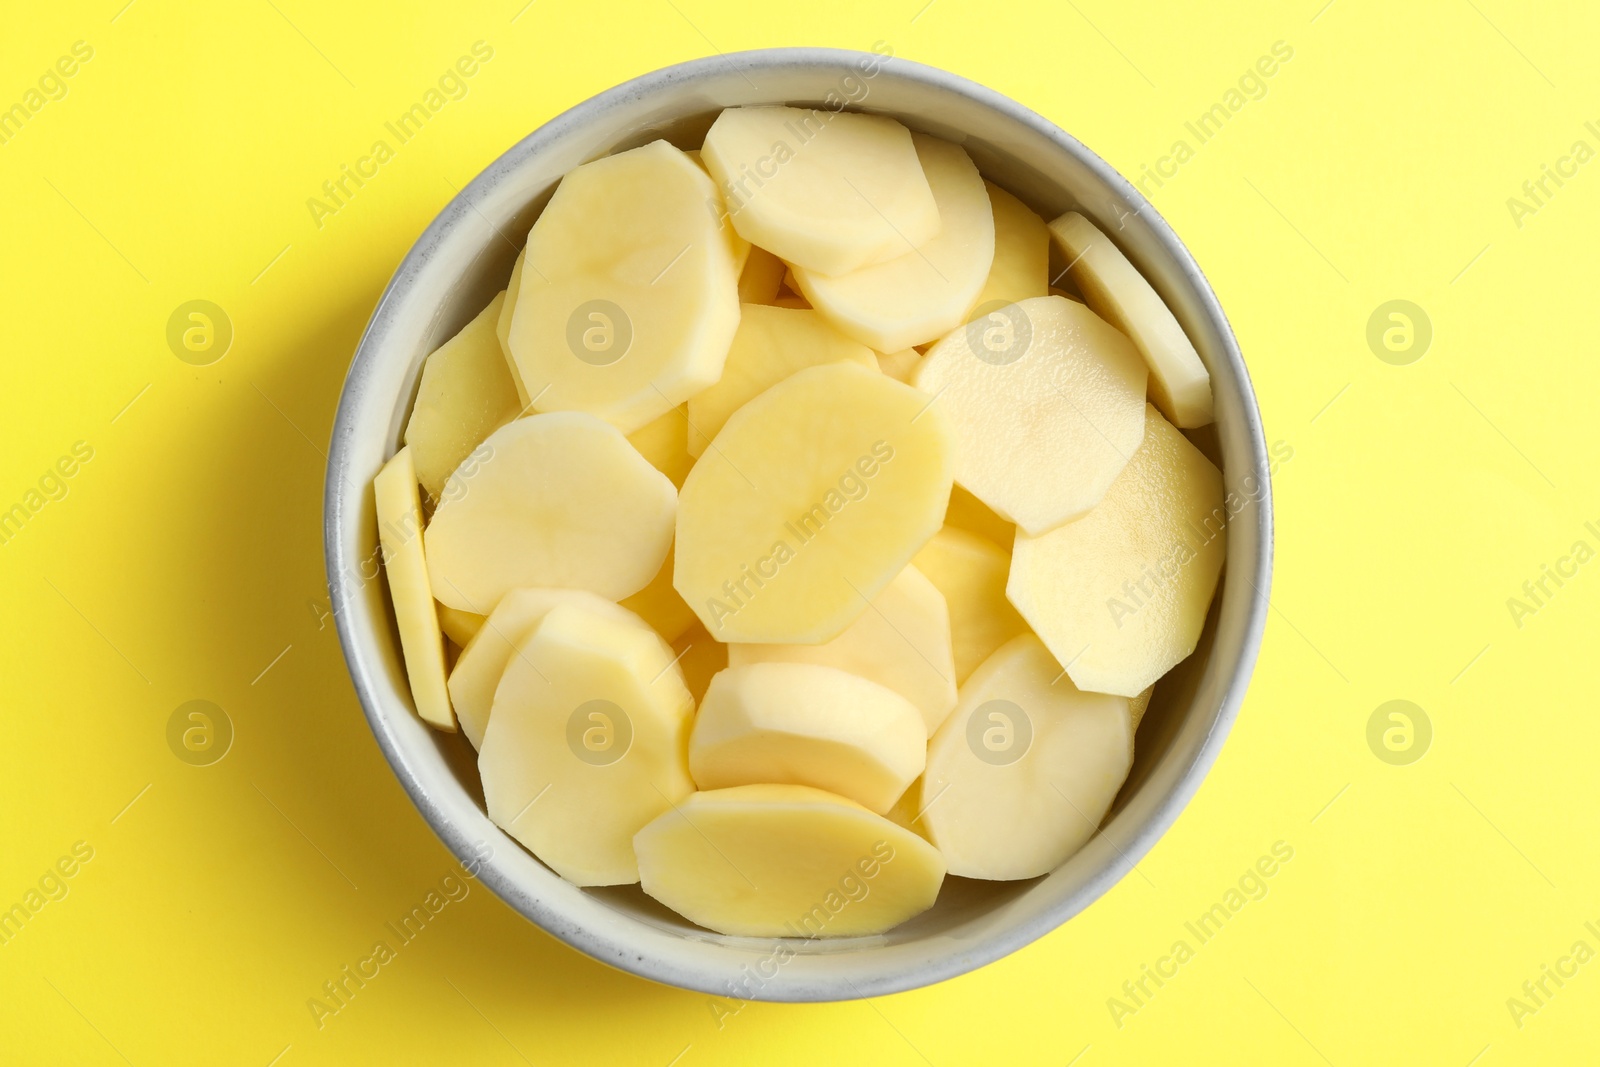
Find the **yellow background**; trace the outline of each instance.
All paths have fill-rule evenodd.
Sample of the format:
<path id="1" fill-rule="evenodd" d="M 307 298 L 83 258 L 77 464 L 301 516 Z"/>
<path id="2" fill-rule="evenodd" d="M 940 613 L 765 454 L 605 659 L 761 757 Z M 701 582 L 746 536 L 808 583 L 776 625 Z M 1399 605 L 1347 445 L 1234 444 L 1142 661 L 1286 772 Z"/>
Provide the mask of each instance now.
<path id="1" fill-rule="evenodd" d="M 31 1064 L 598 1063 L 1111 1063 L 1194 1062 L 1509 1064 L 1600 1059 L 1600 962 L 1590 961 L 1519 1027 L 1505 1003 L 1600 922 L 1594 690 L 1600 563 L 1587 564 L 1519 628 L 1505 603 L 1600 522 L 1595 443 L 1594 271 L 1600 163 L 1587 164 L 1519 227 L 1505 203 L 1600 121 L 1595 20 L 1576 26 L 1571 6 L 1459 0 L 1401 8 L 1374 0 L 1158 4 L 656 0 L 609 6 L 565 0 L 342 6 L 287 0 L 8 5 L 0 21 L 0 106 L 10 106 L 79 39 L 95 54 L 0 152 L 0 509 L 20 500 L 78 440 L 95 454 L 0 552 L 5 729 L 0 758 L 0 908 L 18 901 L 79 840 L 95 855 L 0 953 L 0 1061 Z M 1220 293 L 1252 370 L 1269 438 L 1294 449 L 1276 474 L 1277 572 L 1261 663 L 1231 739 L 1192 804 L 1135 873 L 1062 930 L 981 972 L 903 996 L 820 1007 L 752 1005 L 718 1024 L 707 998 L 614 973 L 548 938 L 476 885 L 319 1030 L 305 1004 L 452 867 L 382 760 L 355 701 L 325 609 L 320 524 L 324 452 L 345 367 L 380 290 L 412 240 L 455 191 L 508 146 L 559 111 L 633 75 L 715 51 L 804 43 L 866 49 L 876 43 L 985 83 L 1050 117 L 1130 176 L 1154 161 L 1277 40 L 1294 56 L 1154 198 Z M 480 38 L 495 54 L 450 105 L 319 230 L 305 203 Z M 1119 1028 L 1106 1005 L 1279 840 L 1295 850 L 1268 887 Z M 168 315 L 191 298 L 221 304 L 236 330 L 226 358 L 204 368 L 178 361 L 164 341 Z M 173 709 L 194 698 L 219 704 L 236 729 L 231 752 L 211 767 L 180 763 L 164 734 Z M 1407 367 L 1382 363 L 1366 345 L 1367 317 L 1389 299 L 1416 301 L 1433 321 L 1432 348 Z M 1416 702 L 1433 722 L 1432 749 L 1407 767 L 1382 763 L 1365 741 L 1368 716 L 1392 698 Z"/>

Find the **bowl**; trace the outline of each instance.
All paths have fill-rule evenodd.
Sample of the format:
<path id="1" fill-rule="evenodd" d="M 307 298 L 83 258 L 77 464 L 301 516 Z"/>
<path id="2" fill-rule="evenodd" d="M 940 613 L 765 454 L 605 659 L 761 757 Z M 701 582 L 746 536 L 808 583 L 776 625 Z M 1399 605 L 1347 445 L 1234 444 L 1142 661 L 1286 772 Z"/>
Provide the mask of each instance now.
<path id="1" fill-rule="evenodd" d="M 1268 456 L 1251 385 L 1229 323 L 1194 259 L 1147 201 L 1113 169 L 1053 123 L 992 90 L 940 70 L 882 54 L 786 47 L 705 58 L 649 73 L 589 99 L 540 127 L 490 165 L 448 204 L 405 256 L 372 315 L 348 372 L 333 428 L 325 495 L 325 550 L 331 598 L 352 681 L 381 750 L 428 824 L 466 868 L 514 909 L 555 937 L 613 967 L 669 985 L 746 999 L 803 1002 L 877 996 L 938 982 L 1001 958 L 1062 925 L 1124 877 L 1174 821 L 1211 767 L 1238 711 L 1256 658 L 1268 604 L 1272 544 Z M 661 138 L 694 148 L 723 107 L 775 102 L 890 114 L 908 126 L 962 144 L 985 176 L 1014 193 L 1047 219 L 1076 208 L 1108 233 L 1167 301 L 1209 369 L 1215 399 L 1216 425 L 1193 436 L 1222 468 L 1227 490 L 1244 505 L 1231 522 L 1222 582 L 1196 653 L 1163 680 L 1138 733 L 1134 768 L 1097 835 L 1063 865 L 1042 879 L 1005 883 L 948 878 L 934 909 L 882 935 L 820 940 L 739 938 L 714 934 L 681 919 L 633 887 L 581 889 L 564 881 L 493 824 L 486 815 L 473 752 L 465 738 L 428 729 L 413 710 L 378 558 L 371 480 L 398 445 L 425 356 L 470 320 L 504 285 L 525 236 L 562 175 L 584 162 Z"/>

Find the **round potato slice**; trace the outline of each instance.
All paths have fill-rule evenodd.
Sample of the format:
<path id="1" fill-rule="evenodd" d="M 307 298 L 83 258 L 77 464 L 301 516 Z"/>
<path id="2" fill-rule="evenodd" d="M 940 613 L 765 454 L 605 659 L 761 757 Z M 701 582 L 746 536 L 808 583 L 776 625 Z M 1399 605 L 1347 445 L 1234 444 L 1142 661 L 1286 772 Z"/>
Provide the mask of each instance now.
<path id="1" fill-rule="evenodd" d="M 948 605 L 955 681 L 959 686 L 999 647 L 1028 628 L 1005 595 L 1011 557 L 988 539 L 946 524 L 914 558 L 914 565 L 939 591 Z"/>
<path id="2" fill-rule="evenodd" d="M 519 415 L 528 413 L 531 398 L 521 380 L 520 374 L 511 351 L 509 339 L 511 323 L 514 313 L 516 299 L 521 290 L 521 279 L 526 251 L 525 245 L 516 258 L 500 308 L 496 326 L 496 334 L 510 375 L 519 398 Z"/>
<path id="3" fill-rule="evenodd" d="M 747 240 L 789 262 L 833 275 L 895 257 L 931 238 L 940 229 L 940 213 L 907 129 L 893 119 L 859 113 L 767 106 L 724 109 L 706 135 L 701 156 L 725 198 L 736 230 Z"/>
<path id="4" fill-rule="evenodd" d="M 766 784 L 697 792 L 643 828 L 634 839 L 643 891 L 691 921 L 716 932 L 735 936 L 821 938 L 868 935 L 884 932 L 933 906 L 946 869 L 938 850 L 916 834 L 842 797 L 806 786 Z"/>
<path id="5" fill-rule="evenodd" d="M 499 684 L 478 757 L 488 816 L 569 882 L 580 886 L 629 884 L 640 879 L 631 839 L 643 826 L 684 799 L 692 789 L 685 756 L 694 705 L 668 646 L 644 627 L 572 604 L 553 607 L 513 655 Z"/>
<path id="6" fill-rule="evenodd" d="M 975 166 L 959 146 L 916 133 L 912 137 L 939 208 L 941 227 L 936 236 L 905 250 L 896 258 L 846 273 L 823 273 L 795 264 L 793 273 L 804 298 L 840 330 L 880 352 L 893 352 L 935 340 L 964 322 L 990 271 L 994 252 L 994 220 L 987 192 Z"/>
<path id="7" fill-rule="evenodd" d="M 774 662 L 731 668 L 715 675 L 700 707 L 690 739 L 689 764 L 696 786 L 705 790 L 767 782 L 815 786 L 842 795 L 880 814 L 890 808 L 922 770 L 926 755 L 926 734 L 921 714 L 904 697 L 878 684 L 834 668 L 811 664 Z"/>
<path id="8" fill-rule="evenodd" d="M 955 478 L 995 512 L 1032 534 L 1043 533 L 1086 512 L 1098 502 L 1138 446 L 1144 431 L 1146 367 L 1129 340 L 1083 306 L 1058 297 L 1044 296 L 1009 305 L 948 335 L 927 353 L 913 381 L 949 415 L 961 442 Z"/>
<path id="9" fill-rule="evenodd" d="M 780 382 L 735 412 L 689 474 L 679 497 L 674 585 L 714 637 L 724 642 L 821 643 L 839 635 L 898 573 L 938 526 L 950 494 L 953 441 L 940 412 L 918 391 L 859 364 L 844 362 L 805 369 Z"/>
<path id="10" fill-rule="evenodd" d="M 651 466 L 615 428 L 586 413 L 562 412 L 520 418 L 494 432 L 479 449 L 489 454 L 480 462 L 471 458 L 453 475 L 423 536 L 434 595 L 447 606 L 483 613 L 513 587 L 585 588 L 613 601 L 640 591 L 659 570 L 671 546 L 676 496 L 671 480 Z"/>
<path id="11" fill-rule="evenodd" d="M 837 668 L 877 683 L 901 695 L 920 711 L 925 727 L 925 736 L 931 736 L 955 705 L 957 697 L 956 671 L 953 662 L 951 613 L 940 590 L 913 566 L 906 566 L 837 638 L 818 644 L 773 644 L 739 643 L 729 645 L 729 663 L 736 668 L 763 662 L 809 663 Z"/>
<path id="12" fill-rule="evenodd" d="M 1152 407 L 1147 413 L 1144 441 L 1098 506 L 1082 518 L 1035 538 L 1019 533 L 1015 545 L 1007 595 L 1081 689 L 1133 697 L 1157 680 L 1196 648 L 1226 554 L 1226 525 L 1230 518 L 1218 469 Z"/>
<path id="13" fill-rule="evenodd" d="M 1179 323 L 1148 281 L 1107 236 L 1078 212 L 1068 212 L 1048 225 L 1070 267 L 1070 275 L 1092 310 L 1130 337 L 1150 368 L 1150 393 L 1156 407 L 1177 427 L 1192 428 L 1213 422 L 1213 399 L 1207 370 Z"/>
<path id="14" fill-rule="evenodd" d="M 694 461 L 687 449 L 688 429 L 686 405 L 680 405 L 628 435 L 629 442 L 657 469 L 668 476 L 675 486 L 680 487 Z"/>
<path id="15" fill-rule="evenodd" d="M 983 312 L 990 303 L 1001 305 L 1047 295 L 1049 275 L 1049 233 L 1043 220 L 1016 197 L 993 183 L 984 181 L 993 212 L 995 232 L 995 252 L 990 270 L 973 310 Z"/>
<path id="16" fill-rule="evenodd" d="M 954 875 L 993 880 L 1025 879 L 1047 874 L 1077 851 L 1096 831 L 1132 766 L 1130 718 L 1127 698 L 1080 692 L 1060 675 L 1060 667 L 1037 637 L 1027 633 L 1005 644 L 978 669 L 963 688 L 960 704 L 931 742 L 922 785 L 922 822 Z"/>
<path id="17" fill-rule="evenodd" d="M 420 499 L 410 446 L 404 447 L 384 465 L 375 479 L 374 488 L 381 550 L 397 624 L 407 676 L 417 712 L 424 721 L 441 730 L 456 731 L 456 721 L 445 682 L 445 661 L 440 625 L 424 559 Z"/>
<path id="18" fill-rule="evenodd" d="M 680 151 L 663 140 L 580 166 L 565 176 L 529 234 L 508 340 L 522 382 L 536 411 L 578 410 L 594 414 L 631 433 L 716 381 L 739 318 L 736 259 L 720 218 L 720 199 L 709 177 Z"/>
<path id="19" fill-rule="evenodd" d="M 584 590 L 534 588 L 513 590 L 504 595 L 463 649 L 448 677 L 448 688 L 462 731 L 475 749 L 481 748 L 496 689 L 514 653 L 550 611 L 563 604 L 574 605 L 610 619 L 648 629 L 647 623 L 628 609 Z"/>

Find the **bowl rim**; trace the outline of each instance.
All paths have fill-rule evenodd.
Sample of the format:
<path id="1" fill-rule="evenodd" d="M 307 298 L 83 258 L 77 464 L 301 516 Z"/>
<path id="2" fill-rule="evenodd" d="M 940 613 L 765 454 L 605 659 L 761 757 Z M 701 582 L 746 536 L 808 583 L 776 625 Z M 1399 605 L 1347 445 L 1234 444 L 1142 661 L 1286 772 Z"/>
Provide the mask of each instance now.
<path id="1" fill-rule="evenodd" d="M 1077 889 L 1028 921 L 1016 923 L 976 943 L 946 947 L 926 966 L 831 982 L 816 978 L 798 986 L 770 981 L 745 999 L 798 1002 L 835 1001 L 879 996 L 934 984 L 987 965 L 1043 937 L 1081 912 L 1127 875 L 1176 821 L 1211 768 L 1235 722 L 1257 660 L 1268 611 L 1274 552 L 1270 469 L 1255 392 L 1230 323 L 1202 270 L 1168 223 L 1127 179 L 1065 130 L 1008 96 L 943 69 L 878 53 L 819 47 L 775 47 L 706 56 L 647 72 L 599 93 L 554 116 L 508 148 L 447 203 L 408 249 L 376 304 L 347 370 L 332 428 L 324 493 L 324 553 L 332 612 L 353 686 L 383 756 L 429 827 L 466 868 L 514 910 L 552 936 L 598 961 L 648 980 L 718 996 L 730 993 L 727 978 L 631 945 L 626 931 L 586 928 L 536 899 L 484 854 L 484 843 L 456 824 L 412 766 L 403 740 L 388 728 L 352 616 L 346 609 L 358 594 L 357 570 L 341 536 L 361 502 L 348 478 L 357 416 L 371 367 L 412 277 L 453 229 L 464 224 L 491 190 L 510 178 L 545 146 L 612 106 L 734 67 L 751 72 L 793 67 L 842 72 L 867 59 L 880 62 L 898 78 L 962 95 L 1022 126 L 1073 157 L 1103 185 L 1133 204 L 1149 235 L 1174 262 L 1199 311 L 1218 335 L 1212 356 L 1226 362 L 1237 383 L 1238 414 L 1250 451 L 1250 469 L 1261 485 L 1253 510 L 1257 546 L 1253 572 L 1236 575 L 1254 588 L 1239 626 L 1239 652 L 1208 730 L 1152 811 Z"/>

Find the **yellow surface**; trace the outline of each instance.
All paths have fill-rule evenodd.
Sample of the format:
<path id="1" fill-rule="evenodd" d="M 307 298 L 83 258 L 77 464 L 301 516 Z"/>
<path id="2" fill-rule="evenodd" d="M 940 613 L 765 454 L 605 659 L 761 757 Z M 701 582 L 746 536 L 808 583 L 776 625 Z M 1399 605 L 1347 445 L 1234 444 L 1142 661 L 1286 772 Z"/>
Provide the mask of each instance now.
<path id="1" fill-rule="evenodd" d="M 645 0 L 612 14 L 572 0 L 337 8 L 294 0 L 219 5 L 112 1 L 11 6 L 0 35 L 0 106 L 10 106 L 81 39 L 94 53 L 0 150 L 5 236 L 0 242 L 0 505 L 40 505 L 0 548 L 6 743 L 0 749 L 0 907 L 23 901 L 61 858 L 75 873 L 0 950 L 0 1058 L 11 1064 L 678 1063 L 1064 1064 L 1581 1063 L 1600 1057 L 1600 961 L 1591 958 L 1518 1024 L 1506 1002 L 1583 942 L 1600 952 L 1595 634 L 1600 618 L 1600 563 L 1586 562 L 1517 624 L 1506 602 L 1583 542 L 1600 549 L 1600 478 L 1595 469 L 1594 249 L 1600 238 L 1600 163 L 1587 162 L 1518 220 L 1506 203 L 1583 141 L 1600 150 L 1594 15 L 1575 6 L 1460 3 L 1213 4 L 1183 18 L 1168 4 L 818 3 L 804 5 Z M 1185 138 L 1194 152 L 1152 197 L 1207 270 L 1248 354 L 1270 441 L 1278 441 L 1278 569 L 1261 666 L 1232 737 L 1194 801 L 1136 872 L 1063 929 L 1000 963 L 936 987 L 863 1004 L 746 1007 L 631 979 L 570 951 L 452 872 L 455 868 L 389 773 L 356 706 L 327 613 L 320 536 L 323 459 L 343 370 L 379 291 L 416 234 L 471 176 L 532 127 L 623 78 L 696 55 L 790 42 L 868 48 L 880 39 L 905 56 L 969 75 L 1042 111 L 1134 177 Z M 480 39 L 494 56 L 320 228 L 306 205 Z M 321 1027 L 307 1005 L 433 888 L 445 906 Z M 199 298 L 225 307 L 234 335 L 224 359 L 202 368 L 175 359 L 165 335 L 174 308 Z M 1434 326 L 1430 351 L 1406 367 L 1380 362 L 1366 342 L 1368 316 L 1394 298 L 1424 306 Z M 1426 709 L 1432 750 L 1408 767 L 1380 762 L 1365 739 L 1375 708 L 1401 698 Z M 231 750 L 210 766 L 187 765 L 168 747 L 168 720 L 191 700 L 211 701 L 232 723 Z M 1281 39 L 1294 54 L 1204 145 L 1185 129 Z M 1282 840 L 1294 854 L 1204 945 L 1185 931 Z M 1106 1002 L 1182 939 L 1195 951 L 1119 1028 Z M 179 716 L 177 750 L 203 761 L 223 722 Z"/>

